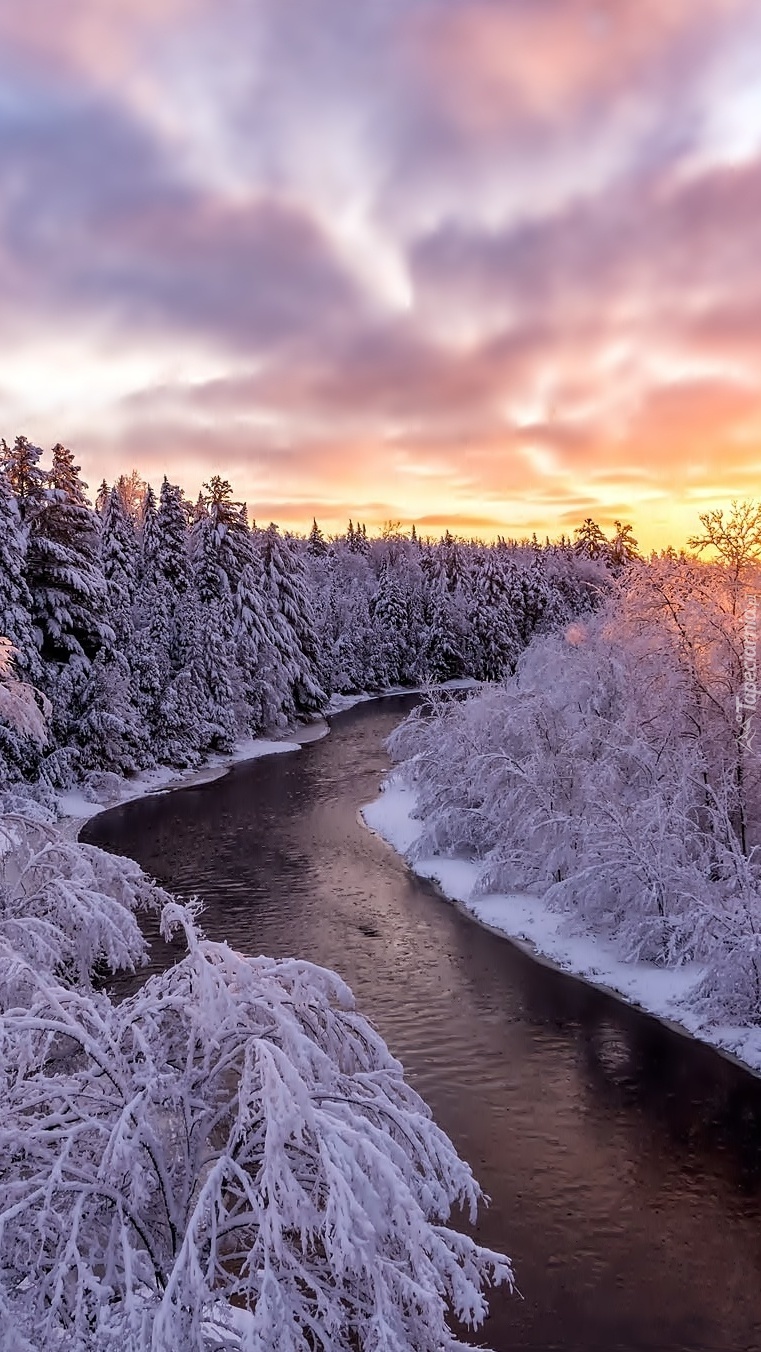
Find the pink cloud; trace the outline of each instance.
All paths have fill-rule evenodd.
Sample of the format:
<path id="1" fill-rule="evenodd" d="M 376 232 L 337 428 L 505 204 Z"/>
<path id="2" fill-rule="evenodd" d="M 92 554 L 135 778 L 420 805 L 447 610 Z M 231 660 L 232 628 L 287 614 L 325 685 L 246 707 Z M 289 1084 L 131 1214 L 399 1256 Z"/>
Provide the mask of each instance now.
<path id="1" fill-rule="evenodd" d="M 14 50 L 17 57 L 60 77 L 63 70 L 75 75 L 85 74 L 100 84 L 119 76 L 131 67 L 144 43 L 186 21 L 207 5 L 207 0 L 66 0 L 65 6 L 54 0 L 26 0 L 21 4 L 7 4 L 0 7 L 0 51 Z"/>
<path id="2" fill-rule="evenodd" d="M 408 38 L 422 79 L 430 83 L 455 118 L 471 129 L 484 131 L 516 114 L 554 121 L 563 119 L 591 99 L 625 97 L 644 85 L 683 44 L 742 12 L 748 0 L 704 0 L 698 9 L 693 0 L 620 0 L 604 5 L 597 0 L 537 0 L 529 5 L 516 0 L 472 0 L 443 12 L 436 5 L 411 22 Z"/>

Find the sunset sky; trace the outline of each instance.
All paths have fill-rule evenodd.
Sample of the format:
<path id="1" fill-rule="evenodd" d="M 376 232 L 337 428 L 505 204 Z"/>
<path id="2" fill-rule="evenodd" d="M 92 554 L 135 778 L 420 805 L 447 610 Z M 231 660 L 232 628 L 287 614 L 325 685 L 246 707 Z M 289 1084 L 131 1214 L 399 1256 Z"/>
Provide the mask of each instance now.
<path id="1" fill-rule="evenodd" d="M 215 471 L 228 477 L 257 520 L 305 530 L 314 514 L 328 531 L 352 517 L 483 535 L 570 532 L 585 517 L 631 520 L 642 544 L 682 543 L 706 508 L 761 492 L 761 4 L 754 0 L 8 0 L 0 10 L 0 435 L 23 433 L 46 448 L 59 438 L 74 448 L 91 485 L 135 466 L 157 484 L 163 471 L 193 493 Z"/>

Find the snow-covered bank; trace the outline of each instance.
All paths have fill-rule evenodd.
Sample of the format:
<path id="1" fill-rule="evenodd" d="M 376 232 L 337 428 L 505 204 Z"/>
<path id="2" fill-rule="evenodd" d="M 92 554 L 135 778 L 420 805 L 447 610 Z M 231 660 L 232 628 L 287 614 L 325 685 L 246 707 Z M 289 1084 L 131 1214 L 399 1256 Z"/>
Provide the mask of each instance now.
<path id="1" fill-rule="evenodd" d="M 686 1001 L 702 976 L 704 969 L 693 963 L 669 969 L 642 962 L 622 962 L 610 946 L 591 933 L 571 932 L 567 915 L 552 910 L 541 897 L 528 894 L 478 894 L 476 890 L 480 872 L 478 861 L 433 857 L 410 860 L 410 854 L 423 832 L 424 824 L 416 815 L 416 796 L 414 790 L 396 783 L 392 774 L 386 782 L 380 797 L 360 810 L 365 824 L 405 857 L 415 873 L 436 883 L 441 892 L 485 927 L 511 940 L 544 962 L 610 992 L 736 1060 L 755 1073 L 761 1074 L 761 1028 L 725 1024 L 706 1026 Z"/>
<path id="2" fill-rule="evenodd" d="M 144 771 L 129 779 L 107 772 L 92 776 L 91 797 L 82 789 L 73 789 L 57 795 L 57 809 L 64 823 L 69 821 L 74 835 L 87 819 L 111 808 L 142 797 L 211 782 L 226 775 L 234 765 L 266 756 L 294 751 L 327 735 L 330 727 L 323 716 L 305 725 L 286 729 L 280 738 L 241 738 L 231 753 L 213 753 L 207 756 L 201 765 L 183 770 L 161 765 Z M 424 693 L 424 687 L 408 687 L 396 686 L 377 692 L 333 696 L 324 711 L 326 717 L 345 712 L 362 703 L 396 696 Z M 470 678 L 460 678 L 443 683 L 437 688 L 449 690 L 478 688 L 478 682 Z"/>
<path id="3" fill-rule="evenodd" d="M 209 784 L 227 774 L 233 766 L 265 756 L 276 756 L 284 752 L 297 752 L 300 748 L 327 736 L 329 729 L 325 718 L 316 718 L 302 727 L 289 727 L 281 737 L 242 737 L 232 752 L 211 754 L 204 758 L 203 764 L 187 769 L 174 769 L 168 765 L 158 765 L 153 769 L 146 769 L 131 779 L 105 772 L 93 777 L 90 799 L 83 788 L 74 788 L 58 795 L 57 806 L 63 824 L 69 821 L 74 834 L 91 818 L 123 803 L 152 794 L 168 794 L 177 788 L 188 788 L 195 784 Z M 356 706 L 377 699 L 388 699 L 396 695 L 423 695 L 423 687 L 410 688 L 406 685 L 396 685 L 390 689 L 351 695 L 334 695 L 324 710 L 326 716 L 345 713 Z M 446 680 L 438 690 L 473 690 L 479 682 L 463 676 L 462 680 Z"/>
<path id="4" fill-rule="evenodd" d="M 392 686 L 376 692 L 363 692 L 346 695 L 338 694 L 332 696 L 324 712 L 328 716 L 347 711 L 362 703 L 392 697 L 425 693 L 428 687 L 422 686 Z M 473 690 L 479 687 L 480 682 L 470 677 L 450 679 L 436 684 L 435 690 Z"/>
<path id="5" fill-rule="evenodd" d="M 282 739 L 264 738 L 245 738 L 240 740 L 231 753 L 209 755 L 201 766 L 179 770 L 164 765 L 143 771 L 129 780 L 116 775 L 102 774 L 102 785 L 92 789 L 93 799 L 88 798 L 83 790 L 74 789 L 60 794 L 57 800 L 58 810 L 62 817 L 76 823 L 76 829 L 90 818 L 108 809 L 144 796 L 168 792 L 178 789 L 211 782 L 226 775 L 234 765 L 266 756 L 296 751 L 301 747 L 326 735 L 329 730 L 327 723 L 322 718 L 302 728 L 290 729 Z"/>

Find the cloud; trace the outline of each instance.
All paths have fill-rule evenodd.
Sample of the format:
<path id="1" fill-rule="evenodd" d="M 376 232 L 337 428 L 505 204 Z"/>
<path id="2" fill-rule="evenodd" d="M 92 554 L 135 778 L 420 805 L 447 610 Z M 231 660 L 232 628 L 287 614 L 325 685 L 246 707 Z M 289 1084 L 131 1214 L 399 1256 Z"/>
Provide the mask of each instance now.
<path id="1" fill-rule="evenodd" d="M 692 0 L 619 0 L 607 6 L 596 0 L 535 0 L 475 0 L 459 6 L 426 6 L 411 29 L 421 72 L 447 101 L 451 111 L 477 132 L 521 115 L 551 122 L 563 121 L 579 109 L 628 97 L 633 87 L 648 88 L 661 73 L 687 57 L 694 63 L 697 53 L 714 38 L 718 27 L 744 10 L 743 0 L 704 0 L 698 24 Z"/>
<path id="2" fill-rule="evenodd" d="M 131 336 L 159 330 L 166 335 L 193 330 L 233 346 L 252 342 L 264 348 L 307 329 L 339 327 L 360 305 L 360 292 L 317 223 L 300 204 L 259 194 L 238 202 L 223 201 L 182 181 L 153 137 L 109 104 L 89 103 L 39 112 L 32 108 L 0 123 L 0 226 L 3 243 L 1 273 L 20 305 L 37 307 L 41 318 L 57 313 L 108 314 L 116 328 Z"/>
<path id="3" fill-rule="evenodd" d="M 3 296 L 1 417 L 40 441 L 75 443 L 93 482 L 135 462 L 154 475 L 166 468 L 193 490 L 216 469 L 229 475 L 240 492 L 285 519 L 370 514 L 480 529 L 551 529 L 588 513 L 676 521 L 680 503 L 753 489 L 760 432 L 761 282 L 757 281 L 757 223 L 761 210 L 761 100 L 745 56 L 761 22 L 750 0 L 479 0 L 276 0 L 213 6 L 210 0 L 71 0 L 65 25 L 51 0 L 31 0 L 0 12 L 0 287 Z"/>
<path id="4" fill-rule="evenodd" d="M 185 24 L 207 0 L 107 0 L 66 0 L 65 12 L 56 0 L 24 0 L 24 4 L 8 4 L 0 7 L 0 51 L 13 54 L 15 66 L 20 62 L 57 80 L 67 77 L 78 80 L 84 76 L 98 83 L 104 83 L 128 71 L 139 56 L 142 45 L 178 24 Z"/>

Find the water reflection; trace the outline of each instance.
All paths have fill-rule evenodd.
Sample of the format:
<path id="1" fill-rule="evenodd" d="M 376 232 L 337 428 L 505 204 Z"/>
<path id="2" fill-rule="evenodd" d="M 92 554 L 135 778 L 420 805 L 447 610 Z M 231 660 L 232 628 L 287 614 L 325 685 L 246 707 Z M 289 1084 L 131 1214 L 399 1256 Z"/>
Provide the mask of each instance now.
<path id="1" fill-rule="evenodd" d="M 494 1348 L 619 1352 L 732 1352 L 761 1347 L 761 1130 L 761 1083 L 710 1052 L 579 982 L 538 965 L 505 942 L 478 928 L 411 875 L 389 849 L 357 823 L 357 805 L 373 797 L 387 762 L 381 744 L 410 702 L 391 700 L 361 707 L 335 720 L 331 736 L 296 753 L 238 767 L 224 780 L 136 803 L 97 818 L 87 827 L 87 839 L 134 856 L 175 891 L 204 896 L 206 932 L 248 952 L 296 953 L 339 969 L 475 1170 L 493 1201 L 478 1228 L 485 1242 L 508 1249 L 516 1263 L 523 1302 L 496 1293 L 486 1337 Z M 172 959 L 172 950 L 158 944 L 152 957 L 156 966 Z"/>

